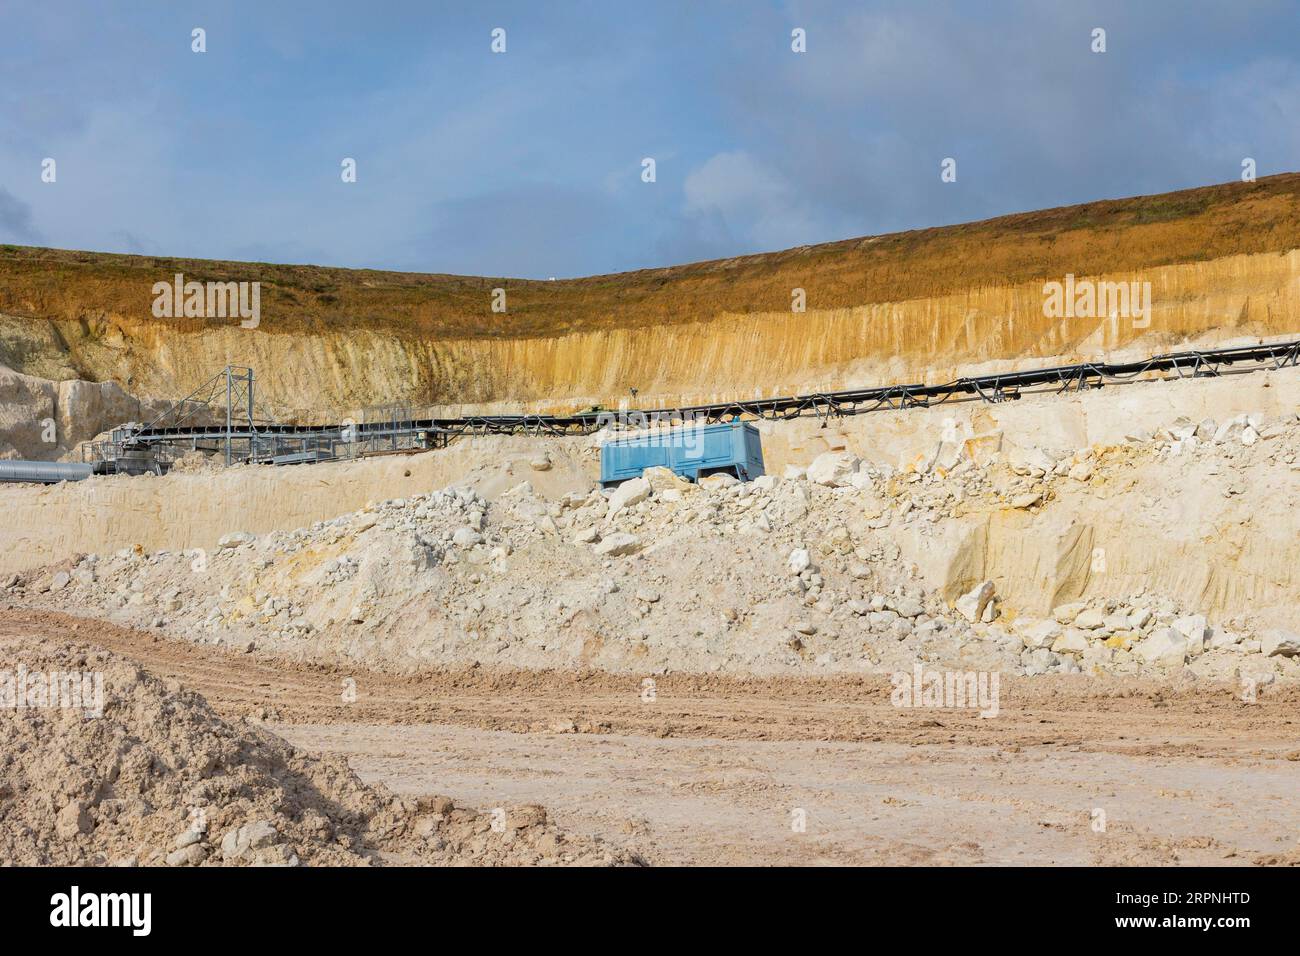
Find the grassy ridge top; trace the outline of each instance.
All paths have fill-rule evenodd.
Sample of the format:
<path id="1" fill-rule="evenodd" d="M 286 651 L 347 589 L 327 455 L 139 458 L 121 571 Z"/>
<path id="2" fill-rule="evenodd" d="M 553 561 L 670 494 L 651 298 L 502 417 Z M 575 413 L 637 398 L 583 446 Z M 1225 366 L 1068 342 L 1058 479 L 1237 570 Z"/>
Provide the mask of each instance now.
<path id="1" fill-rule="evenodd" d="M 806 246 L 779 252 L 570 280 L 544 281 L 109 254 L 0 245 L 0 312 L 35 318 L 75 320 L 108 317 L 155 322 L 197 331 L 206 324 L 200 319 L 153 319 L 152 284 L 183 272 L 187 280 L 261 281 L 263 332 L 376 330 L 428 338 L 546 336 L 572 331 L 680 323 L 731 313 L 788 311 L 793 287 L 805 288 L 810 311 L 952 294 L 968 289 L 1063 276 L 1124 272 L 1245 253 L 1278 252 L 1300 247 L 1300 173 L 1289 173 L 1259 180 L 1016 214 L 977 222 Z M 508 314 L 490 312 L 491 289 L 507 288 Z"/>

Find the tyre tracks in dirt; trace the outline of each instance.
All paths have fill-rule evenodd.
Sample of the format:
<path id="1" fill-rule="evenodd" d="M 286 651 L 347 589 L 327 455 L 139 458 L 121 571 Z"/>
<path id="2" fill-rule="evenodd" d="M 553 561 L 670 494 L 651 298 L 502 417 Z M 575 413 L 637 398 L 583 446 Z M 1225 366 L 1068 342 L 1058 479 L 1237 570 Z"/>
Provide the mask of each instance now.
<path id="1" fill-rule="evenodd" d="M 542 802 L 562 827 L 634 847 L 654 863 L 1117 864 L 1300 863 L 1300 691 L 1268 687 L 1255 704 L 1244 702 L 1227 686 L 1053 677 L 1003 680 L 999 714 L 985 720 L 972 711 L 895 708 L 885 677 L 800 678 L 670 674 L 654 676 L 654 699 L 646 699 L 642 675 L 467 669 L 398 674 L 194 644 L 89 618 L 13 609 L 0 611 L 0 668 L 20 663 L 24 642 L 42 636 L 103 648 L 136 661 L 142 668 L 202 694 L 226 718 L 257 720 L 304 749 L 343 754 L 363 778 L 408 795 L 444 794 L 482 809 L 515 802 Z"/>
<path id="2" fill-rule="evenodd" d="M 172 678 L 203 695 L 227 717 L 252 717 L 272 723 L 443 724 L 518 732 L 561 732 L 778 741 L 798 740 L 1007 747 L 1057 747 L 1131 755 L 1300 758 L 1300 687 L 1266 689 L 1256 704 L 1242 701 L 1232 686 L 1165 685 L 1149 680 L 1106 680 L 1076 676 L 1003 679 L 998 716 L 986 719 L 973 710 L 893 707 L 887 677 L 742 677 L 678 674 L 653 676 L 653 699 L 647 699 L 645 677 L 590 671 L 517 671 L 475 667 L 395 675 L 336 662 L 302 662 L 220 646 L 195 644 L 92 619 L 45 612 L 0 610 L 0 643 L 19 649 L 24 636 L 42 635 L 100 646 L 132 659 L 160 677 Z"/>

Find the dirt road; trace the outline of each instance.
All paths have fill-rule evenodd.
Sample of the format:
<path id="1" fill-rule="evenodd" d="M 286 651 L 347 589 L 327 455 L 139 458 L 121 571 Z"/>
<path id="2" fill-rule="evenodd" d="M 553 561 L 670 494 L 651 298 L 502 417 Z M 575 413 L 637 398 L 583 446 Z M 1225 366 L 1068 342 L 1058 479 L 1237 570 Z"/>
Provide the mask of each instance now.
<path id="1" fill-rule="evenodd" d="M 261 718 L 296 745 L 346 754 L 361 776 L 409 794 L 442 793 L 483 809 L 519 800 L 544 803 L 562 826 L 636 847 L 654 863 L 1300 863 L 1300 688 L 1274 689 L 1248 705 L 1231 688 L 1065 678 L 1004 680 L 998 716 L 984 720 L 972 711 L 895 708 L 885 679 L 746 679 L 668 674 L 654 678 L 653 692 L 640 680 L 597 673 L 541 673 L 477 669 L 403 676 L 300 663 L 186 643 L 64 615 L 0 611 L 0 649 L 11 659 L 34 633 L 101 645 L 200 692 L 225 716 Z"/>

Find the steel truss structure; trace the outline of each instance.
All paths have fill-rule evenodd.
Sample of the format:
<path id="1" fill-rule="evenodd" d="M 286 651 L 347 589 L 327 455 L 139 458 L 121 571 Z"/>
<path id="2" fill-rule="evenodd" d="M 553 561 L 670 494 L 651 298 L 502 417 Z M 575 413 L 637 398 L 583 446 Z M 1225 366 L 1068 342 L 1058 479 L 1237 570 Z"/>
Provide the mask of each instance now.
<path id="1" fill-rule="evenodd" d="M 779 421 L 812 415 L 825 420 L 882 410 L 927 407 L 962 401 L 1006 402 L 1033 392 L 1074 392 L 1143 379 L 1200 378 L 1300 366 L 1300 340 L 1231 348 L 1168 353 L 1133 362 L 1093 362 L 965 378 L 938 385 L 911 384 L 657 409 L 594 410 L 567 415 L 492 415 L 453 417 L 415 417 L 408 406 L 378 406 L 361 421 L 321 425 L 283 425 L 255 415 L 253 369 L 230 366 L 152 423 L 118 430 L 113 444 L 122 449 L 190 447 L 225 452 L 226 459 L 280 463 L 327 459 L 364 452 L 440 447 L 454 436 L 495 434 L 586 435 L 610 425 L 671 424 L 678 422 L 721 422 L 735 418 Z M 200 408 L 219 412 L 214 424 L 195 423 Z"/>

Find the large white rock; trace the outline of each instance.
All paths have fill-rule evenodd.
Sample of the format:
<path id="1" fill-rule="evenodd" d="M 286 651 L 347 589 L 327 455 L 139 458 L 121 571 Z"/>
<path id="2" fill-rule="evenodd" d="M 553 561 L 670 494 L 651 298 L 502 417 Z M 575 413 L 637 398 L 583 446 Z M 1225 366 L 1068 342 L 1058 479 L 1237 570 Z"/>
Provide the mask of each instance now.
<path id="1" fill-rule="evenodd" d="M 1051 650 L 1055 653 L 1066 653 L 1081 654 L 1087 650 L 1090 646 L 1085 632 L 1072 628 L 1068 628 L 1052 643 Z"/>
<path id="2" fill-rule="evenodd" d="M 637 504 L 647 499 L 652 491 L 652 485 L 643 477 L 637 477 L 621 483 L 614 491 L 608 501 L 610 515 L 623 508 Z"/>
<path id="3" fill-rule="evenodd" d="M 1213 438 L 1214 444 L 1221 444 L 1229 441 L 1240 440 L 1242 434 L 1249 425 L 1248 415 L 1240 415 L 1223 423 L 1216 431 Z"/>
<path id="4" fill-rule="evenodd" d="M 1267 657 L 1275 656 L 1292 657 L 1300 654 L 1300 634 L 1282 629 L 1273 629 L 1263 632 L 1260 637 L 1261 651 Z"/>
<path id="5" fill-rule="evenodd" d="M 460 527 L 453 533 L 452 540 L 457 547 L 465 548 L 472 547 L 483 542 L 484 538 L 480 533 L 469 527 Z"/>
<path id="6" fill-rule="evenodd" d="M 1185 663 L 1188 652 L 1188 641 L 1185 635 L 1171 628 L 1162 628 L 1132 648 L 1135 654 L 1148 663 Z"/>
<path id="7" fill-rule="evenodd" d="M 654 466 L 643 471 L 641 476 L 649 485 L 651 490 L 655 492 L 670 489 L 676 489 L 680 490 L 684 487 L 693 487 L 690 482 L 674 473 L 671 469 L 661 466 Z"/>
<path id="8" fill-rule="evenodd" d="M 1076 616 L 1072 622 L 1076 628 L 1087 630 L 1095 630 L 1104 628 L 1106 623 L 1106 616 L 1101 610 L 1095 609 L 1085 609 Z"/>
<path id="9" fill-rule="evenodd" d="M 1089 480 L 1093 474 L 1093 464 L 1089 461 L 1083 461 L 1075 464 L 1068 470 L 1068 477 L 1076 481 L 1085 482 Z"/>
<path id="10" fill-rule="evenodd" d="M 1061 624 L 1067 624 L 1072 623 L 1079 614 L 1087 608 L 1086 602 L 1073 602 L 1056 607 L 1053 611 L 1053 616 L 1056 621 Z"/>
<path id="11" fill-rule="evenodd" d="M 848 485 L 859 464 L 859 459 L 846 453 L 838 452 L 826 452 L 816 457 L 807 469 L 807 479 L 818 484 L 835 487 L 839 487 Z"/>
<path id="12" fill-rule="evenodd" d="M 594 526 L 590 526 L 580 530 L 572 538 L 573 543 L 578 544 L 588 544 L 593 543 L 599 538 L 598 529 Z"/>
<path id="13" fill-rule="evenodd" d="M 1204 615 L 1197 614 L 1185 616 L 1177 619 L 1171 624 L 1172 628 L 1187 638 L 1189 642 L 1194 644 L 1203 643 L 1207 633 L 1207 621 Z"/>
<path id="14" fill-rule="evenodd" d="M 602 556 L 621 556 L 633 553 L 640 547 L 640 540 L 634 535 L 624 532 L 614 532 L 604 538 L 592 547 L 595 553 Z"/>
<path id="15" fill-rule="evenodd" d="M 981 621 L 987 606 L 994 596 L 995 588 L 992 581 L 984 581 L 968 592 L 959 597 L 955 603 L 955 610 L 973 624 Z"/>
<path id="16" fill-rule="evenodd" d="M 1110 632 L 1127 630 L 1129 626 L 1129 614 L 1122 611 L 1118 611 L 1104 616 L 1102 627 L 1106 630 Z"/>
<path id="17" fill-rule="evenodd" d="M 1008 452 L 1008 464 L 1016 474 L 1038 477 L 1051 471 L 1055 466 L 1054 460 L 1040 449 L 1034 448 L 1025 449 L 1013 448 Z"/>
<path id="18" fill-rule="evenodd" d="M 1019 634 L 1025 646 L 1031 649 L 1042 647 L 1049 647 L 1062 633 L 1062 627 L 1054 621 L 1042 620 L 1026 626 L 1018 626 Z"/>
<path id="19" fill-rule="evenodd" d="M 789 568 L 792 574 L 799 574 L 812 566 L 809 550 L 802 548 L 791 550 L 788 560 Z"/>
<path id="20" fill-rule="evenodd" d="M 1216 628 L 1212 633 L 1207 643 L 1208 649 L 1213 650 L 1223 649 L 1233 647 L 1239 644 L 1242 640 L 1242 634 L 1231 631 L 1227 631 L 1221 628 Z"/>
<path id="21" fill-rule="evenodd" d="M 897 613 L 900 617 L 909 619 L 917 617 L 924 613 L 924 607 L 918 600 L 905 596 L 891 596 L 886 599 L 885 607 Z"/>
<path id="22" fill-rule="evenodd" d="M 1153 617 L 1153 612 L 1148 608 L 1136 608 L 1129 614 L 1127 625 L 1130 630 L 1141 630 L 1146 627 Z"/>
<path id="23" fill-rule="evenodd" d="M 968 457 L 965 443 L 960 441 L 944 441 L 939 444 L 934 455 L 934 467 L 950 472 L 962 461 Z"/>

